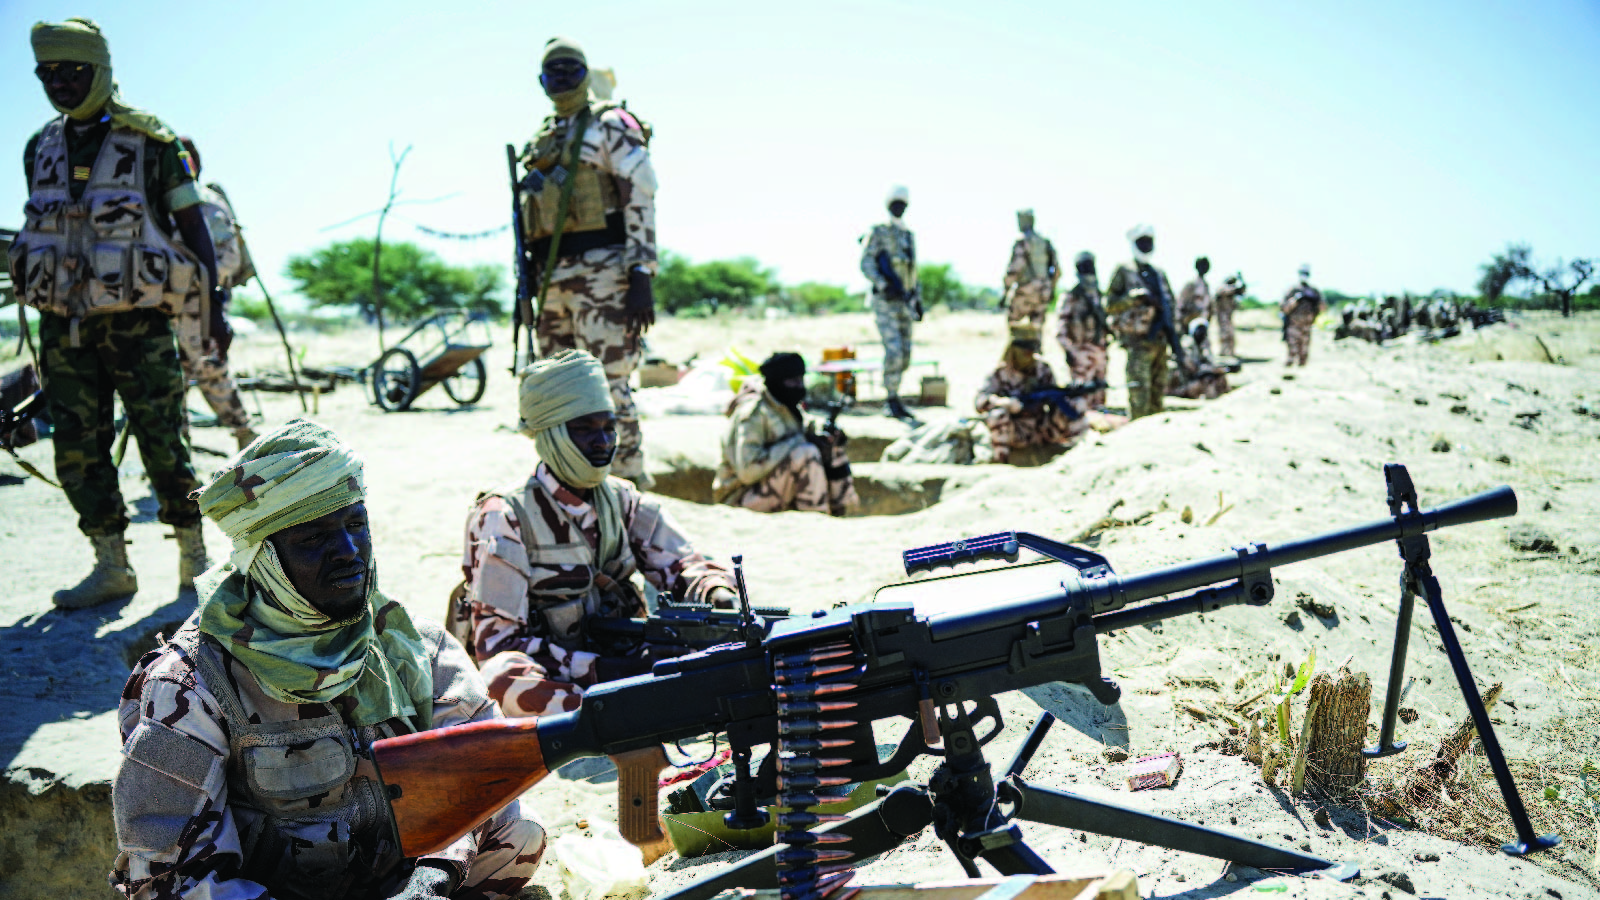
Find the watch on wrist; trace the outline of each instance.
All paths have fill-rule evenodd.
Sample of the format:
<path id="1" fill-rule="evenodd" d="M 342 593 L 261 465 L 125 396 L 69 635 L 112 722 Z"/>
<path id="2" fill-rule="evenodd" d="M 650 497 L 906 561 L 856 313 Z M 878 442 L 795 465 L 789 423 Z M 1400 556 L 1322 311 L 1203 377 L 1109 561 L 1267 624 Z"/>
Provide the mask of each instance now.
<path id="1" fill-rule="evenodd" d="M 648 267 L 642 264 L 636 264 L 631 267 L 630 271 L 639 273 L 653 278 L 652 273 Z"/>

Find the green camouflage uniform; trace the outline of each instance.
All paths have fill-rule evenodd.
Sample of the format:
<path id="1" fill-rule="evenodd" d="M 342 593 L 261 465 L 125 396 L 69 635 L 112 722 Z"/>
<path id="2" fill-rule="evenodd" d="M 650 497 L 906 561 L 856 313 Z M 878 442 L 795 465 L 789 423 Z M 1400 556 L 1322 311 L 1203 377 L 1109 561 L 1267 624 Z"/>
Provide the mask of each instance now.
<path id="1" fill-rule="evenodd" d="M 171 319 L 155 309 L 136 309 L 84 317 L 74 330 L 70 319 L 40 312 L 40 335 L 44 389 L 55 428 L 53 436 L 57 475 L 79 518 L 79 527 L 87 536 L 125 532 L 129 521 L 112 458 L 114 431 L 113 391 L 120 396 L 160 508 L 159 520 L 178 527 L 198 526 L 201 516 L 189 493 L 199 486 L 192 469 L 189 447 L 183 435 L 185 419 L 182 401 L 185 387 Z M 199 203 L 198 189 L 179 161 L 177 144 L 147 137 L 143 178 L 156 220 L 169 221 L 172 210 Z M 108 121 L 81 127 L 69 124 L 66 131 L 69 171 L 92 167 L 112 126 Z M 30 194 L 41 131 L 30 139 L 23 154 Z M 75 178 L 70 184 L 74 197 L 82 197 L 84 182 Z"/>
<path id="2" fill-rule="evenodd" d="M 921 316 L 913 307 L 912 299 L 917 292 L 915 237 L 900 218 L 892 217 L 887 223 L 876 225 L 863 240 L 864 247 L 860 267 L 873 286 L 871 304 L 884 348 L 883 383 L 887 396 L 898 397 L 902 377 L 910 362 L 913 324 Z M 889 282 L 878 268 L 877 257 L 880 252 L 886 252 L 892 268 L 899 277 L 907 296 L 903 298 L 890 298 Z"/>
<path id="3" fill-rule="evenodd" d="M 1167 367 L 1168 346 L 1159 330 L 1152 338 L 1150 331 L 1157 318 L 1159 301 L 1148 292 L 1139 274 L 1138 263 L 1131 262 L 1118 265 L 1107 287 L 1105 309 L 1112 322 L 1112 327 L 1128 354 L 1126 373 L 1130 418 L 1134 419 L 1160 412 L 1164 409 L 1163 398 L 1168 380 Z M 1166 274 L 1160 268 L 1152 267 L 1169 297 L 1173 296 Z"/>

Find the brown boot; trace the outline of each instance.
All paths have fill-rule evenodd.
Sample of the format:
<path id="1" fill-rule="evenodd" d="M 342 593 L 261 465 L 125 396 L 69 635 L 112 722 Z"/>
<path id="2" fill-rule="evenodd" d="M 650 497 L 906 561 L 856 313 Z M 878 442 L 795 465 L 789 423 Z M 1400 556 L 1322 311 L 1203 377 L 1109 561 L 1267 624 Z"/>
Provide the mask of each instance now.
<path id="1" fill-rule="evenodd" d="M 135 573 L 128 564 L 124 534 L 119 533 L 89 536 L 96 558 L 94 569 L 75 587 L 55 592 L 52 603 L 60 609 L 81 609 L 130 596 L 138 590 Z"/>
<path id="2" fill-rule="evenodd" d="M 258 435 L 254 430 L 247 425 L 238 427 L 234 431 L 234 436 L 236 440 L 238 450 L 242 450 L 257 439 Z"/>
<path id="3" fill-rule="evenodd" d="M 212 566 L 206 554 L 201 526 L 196 525 L 189 527 L 177 527 L 175 530 L 180 552 L 179 565 L 180 591 L 194 591 L 194 582 L 196 577 Z"/>

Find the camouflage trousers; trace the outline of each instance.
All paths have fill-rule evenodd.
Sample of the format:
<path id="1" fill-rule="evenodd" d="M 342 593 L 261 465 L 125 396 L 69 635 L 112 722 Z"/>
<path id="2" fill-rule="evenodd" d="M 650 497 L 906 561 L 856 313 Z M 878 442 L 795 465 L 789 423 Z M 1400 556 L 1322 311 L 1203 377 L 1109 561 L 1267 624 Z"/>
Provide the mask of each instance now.
<path id="1" fill-rule="evenodd" d="M 610 472 L 648 488 L 638 410 L 631 393 L 630 378 L 642 359 L 641 334 L 624 323 L 624 299 L 629 284 L 620 246 L 592 250 L 577 256 L 558 258 L 537 324 L 539 352 L 547 356 L 564 349 L 584 350 L 599 359 L 604 367 L 617 417 L 618 448 Z"/>
<path id="2" fill-rule="evenodd" d="M 1189 399 L 1214 399 L 1226 393 L 1229 389 L 1226 375 L 1221 371 L 1207 372 L 1187 377 L 1184 373 L 1174 369 L 1170 374 L 1166 395 Z"/>
<path id="3" fill-rule="evenodd" d="M 112 456 L 115 439 L 114 394 L 119 396 L 159 506 L 158 521 L 180 527 L 199 525 L 201 518 L 196 502 L 188 497 L 199 485 L 191 463 L 189 446 L 184 435 L 183 393 L 186 389 L 170 319 L 157 310 L 134 310 L 86 317 L 78 321 L 76 347 L 69 318 L 43 313 L 39 326 L 44 388 L 55 430 L 53 438 L 57 476 L 79 518 L 79 528 L 87 536 L 124 533 L 130 522 Z"/>
<path id="4" fill-rule="evenodd" d="M 1081 382 L 1106 379 L 1108 364 L 1108 354 L 1106 346 L 1092 342 L 1074 343 L 1062 340 L 1061 345 L 1065 355 L 1071 382 Z M 1106 392 L 1102 390 L 1083 398 L 1085 407 L 1091 409 L 1104 408 L 1106 401 Z"/>
<path id="5" fill-rule="evenodd" d="M 823 512 L 840 517 L 860 502 L 853 486 L 853 478 L 848 474 L 832 479 L 828 477 L 819 447 L 809 442 L 801 442 L 761 481 L 743 488 L 723 501 L 727 505 L 765 513 L 794 510 Z M 849 463 L 848 453 L 842 446 L 831 449 L 832 467 L 837 471 Z"/>
<path id="6" fill-rule="evenodd" d="M 1082 416 L 1072 420 L 1066 413 L 1054 408 L 1042 408 L 1013 414 L 1001 409 L 990 409 L 985 416 L 993 449 L 992 462 L 1008 463 L 1012 449 L 1043 444 L 1070 445 L 1087 427 L 1087 420 Z"/>
<path id="7" fill-rule="evenodd" d="M 1290 316 L 1287 322 L 1284 333 L 1284 338 L 1287 345 L 1287 357 L 1286 364 L 1304 366 L 1307 362 L 1311 343 L 1313 319 Z"/>
<path id="8" fill-rule="evenodd" d="M 575 710 L 580 706 L 584 690 L 599 682 L 595 664 L 599 658 L 596 654 L 580 651 L 570 651 L 545 641 L 544 648 L 536 657 L 520 651 L 503 651 L 484 661 L 480 668 L 491 698 L 499 703 L 507 717 L 543 716 Z"/>
<path id="9" fill-rule="evenodd" d="M 184 315 L 179 318 L 177 331 L 180 359 L 185 377 L 195 382 L 206 402 L 216 415 L 219 423 L 237 433 L 250 427 L 250 418 L 244 407 L 235 382 L 232 378 L 226 362 L 207 353 L 201 338 L 201 324 L 198 315 Z"/>
<path id="10" fill-rule="evenodd" d="M 1216 302 L 1215 313 L 1220 355 L 1228 357 L 1236 357 L 1235 340 L 1235 328 L 1233 319 L 1235 302 L 1231 297 L 1219 297 Z"/>
<path id="11" fill-rule="evenodd" d="M 451 896 L 453 900 L 514 900 L 531 880 L 541 861 L 546 845 L 546 836 L 542 827 L 522 811 L 518 801 L 513 801 L 474 830 L 477 847 L 464 881 Z"/>
<path id="12" fill-rule="evenodd" d="M 1168 349 L 1166 343 L 1147 341 L 1134 341 L 1126 344 L 1127 354 L 1126 377 L 1129 402 L 1129 419 L 1135 419 L 1161 412 L 1164 408 L 1163 398 L 1168 381 L 1167 362 Z"/>
<path id="13" fill-rule="evenodd" d="M 1022 283 L 1017 285 L 1008 304 L 1007 317 L 1008 326 L 1022 322 L 1026 322 L 1042 330 L 1052 298 L 1052 287 L 1049 281 Z"/>
<path id="14" fill-rule="evenodd" d="M 885 390 L 889 397 L 898 397 L 902 378 L 910 363 L 913 327 L 915 320 L 910 303 L 888 298 L 875 292 L 870 300 L 884 348 L 882 377 Z"/>

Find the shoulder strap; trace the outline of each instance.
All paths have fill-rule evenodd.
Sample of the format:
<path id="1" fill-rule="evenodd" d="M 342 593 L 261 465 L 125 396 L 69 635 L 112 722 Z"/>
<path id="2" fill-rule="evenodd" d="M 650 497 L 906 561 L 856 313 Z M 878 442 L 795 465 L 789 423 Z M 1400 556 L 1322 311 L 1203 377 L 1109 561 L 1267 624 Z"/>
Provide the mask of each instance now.
<path id="1" fill-rule="evenodd" d="M 168 641 L 180 648 L 190 658 L 206 686 L 219 703 L 231 729 L 248 723 L 248 717 L 238 696 L 225 672 L 209 654 L 201 651 L 203 644 L 208 643 L 220 650 L 220 644 L 199 630 L 197 617 L 193 617 Z"/>
<path id="2" fill-rule="evenodd" d="M 554 226 L 537 296 L 537 304 L 534 310 L 534 323 L 539 320 L 560 248 L 560 243 L 577 178 L 576 174 L 586 133 L 591 116 L 591 109 L 586 107 L 578 115 L 569 127 L 567 160 L 565 177 L 561 185 Z"/>

